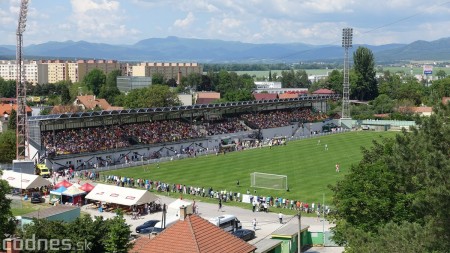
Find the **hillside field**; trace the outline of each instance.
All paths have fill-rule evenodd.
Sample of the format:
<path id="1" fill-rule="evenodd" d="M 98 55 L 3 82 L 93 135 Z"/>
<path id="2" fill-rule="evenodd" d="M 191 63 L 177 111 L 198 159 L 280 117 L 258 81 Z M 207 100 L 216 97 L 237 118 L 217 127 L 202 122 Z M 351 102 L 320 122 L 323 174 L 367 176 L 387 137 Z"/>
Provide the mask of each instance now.
<path id="1" fill-rule="evenodd" d="M 224 190 L 245 193 L 248 189 L 252 192 L 256 189 L 258 195 L 264 195 L 279 196 L 290 199 L 299 199 L 308 203 L 321 201 L 325 193 L 325 201 L 329 203 L 331 199 L 331 191 L 327 186 L 344 177 L 351 165 L 359 162 L 362 157 L 361 147 L 370 147 L 374 139 L 379 140 L 383 137 L 392 137 L 397 133 L 391 132 L 365 132 L 359 131 L 325 136 L 289 142 L 286 146 L 276 146 L 271 149 L 267 148 L 246 150 L 245 151 L 216 155 L 205 156 L 161 163 L 159 169 L 156 164 L 105 172 L 104 174 L 148 179 L 177 184 L 184 184 L 188 186 L 211 187 L 215 190 Z M 273 190 L 250 187 L 250 176 L 251 172 L 259 172 L 288 175 L 289 192 L 284 190 Z M 335 173 L 335 163 L 340 163 L 341 173 Z M 328 151 L 323 147 L 328 144 Z M 237 187 L 237 180 L 241 182 Z"/>

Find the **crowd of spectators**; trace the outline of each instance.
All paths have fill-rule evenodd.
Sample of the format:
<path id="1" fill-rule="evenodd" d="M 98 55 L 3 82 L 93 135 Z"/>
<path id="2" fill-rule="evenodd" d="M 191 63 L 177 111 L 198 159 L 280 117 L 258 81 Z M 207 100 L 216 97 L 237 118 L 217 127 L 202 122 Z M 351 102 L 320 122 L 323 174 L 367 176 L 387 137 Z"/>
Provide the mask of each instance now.
<path id="1" fill-rule="evenodd" d="M 223 119 L 219 121 L 212 121 L 203 123 L 204 128 L 207 130 L 207 135 L 210 136 L 224 134 L 239 132 L 248 130 L 248 129 L 238 118 L 234 117 L 226 119 Z"/>
<path id="2" fill-rule="evenodd" d="M 42 132 L 42 142 L 46 149 L 48 155 L 57 155 L 90 152 L 128 147 L 135 143 L 144 144 L 168 143 L 195 139 L 213 135 L 234 133 L 248 130 L 250 126 L 257 127 L 263 129 L 286 126 L 290 125 L 292 121 L 317 121 L 325 118 L 324 114 L 316 113 L 312 113 L 310 109 L 298 109 L 296 110 L 275 110 L 267 112 L 253 113 L 243 114 L 238 117 L 234 116 L 211 121 L 204 122 L 199 126 L 179 119 L 152 121 L 148 122 L 98 127 L 81 128 Z M 242 123 L 246 121 L 249 125 Z"/>
<path id="3" fill-rule="evenodd" d="M 42 142 L 49 154 L 54 154 L 58 155 L 63 154 L 68 154 L 84 152 L 93 152 L 95 151 L 112 149 L 130 146 L 130 143 L 126 140 L 122 126 L 114 125 L 113 126 L 97 127 L 89 128 L 67 129 L 56 131 L 49 131 L 41 133 Z"/>
<path id="4" fill-rule="evenodd" d="M 139 141 L 139 143 L 146 144 L 164 143 L 169 142 L 174 142 L 178 141 L 198 138 L 203 137 L 202 133 L 196 130 L 193 125 L 184 121 L 180 120 L 168 120 L 166 121 L 155 121 L 143 123 L 128 124 L 124 129 L 127 135 L 136 137 Z"/>
<path id="5" fill-rule="evenodd" d="M 313 122 L 322 120 L 326 118 L 326 115 L 321 113 L 314 113 L 308 108 L 303 109 L 287 110 L 275 110 L 267 112 L 253 113 L 242 114 L 241 118 L 247 121 L 253 125 L 255 125 L 259 128 L 264 129 L 280 127 L 287 126 L 291 124 L 291 122 L 301 122 L 299 121 L 308 122 Z"/>
<path id="6" fill-rule="evenodd" d="M 170 183 L 157 180 L 153 180 L 148 178 L 136 178 L 124 176 L 110 175 L 102 174 L 102 181 L 122 187 L 142 188 L 150 191 L 154 191 L 181 194 L 197 196 L 203 198 L 210 198 L 219 199 L 224 202 L 231 201 L 242 201 L 243 193 L 236 192 L 224 189 L 220 190 L 216 190 L 211 187 L 203 187 L 189 185 L 178 183 Z M 247 189 L 246 194 L 251 196 L 250 199 L 250 203 L 253 207 L 253 211 L 263 211 L 268 212 L 270 208 L 280 208 L 301 211 L 308 213 L 314 213 L 324 208 L 327 214 L 330 210 L 328 206 L 323 206 L 319 203 L 309 203 L 298 200 L 289 199 L 279 196 L 263 196 L 256 194 L 256 189 L 253 194 Z"/>

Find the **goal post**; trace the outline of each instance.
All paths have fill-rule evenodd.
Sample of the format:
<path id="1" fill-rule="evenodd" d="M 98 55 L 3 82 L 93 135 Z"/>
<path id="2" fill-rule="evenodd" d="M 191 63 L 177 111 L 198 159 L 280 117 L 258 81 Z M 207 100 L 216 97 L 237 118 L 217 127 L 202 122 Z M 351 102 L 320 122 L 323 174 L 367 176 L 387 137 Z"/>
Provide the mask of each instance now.
<path id="1" fill-rule="evenodd" d="M 287 180 L 287 176 L 285 175 L 281 175 L 265 173 L 255 172 L 250 174 L 251 180 L 251 187 L 260 188 L 272 189 L 281 190 L 286 190 L 288 189 Z"/>

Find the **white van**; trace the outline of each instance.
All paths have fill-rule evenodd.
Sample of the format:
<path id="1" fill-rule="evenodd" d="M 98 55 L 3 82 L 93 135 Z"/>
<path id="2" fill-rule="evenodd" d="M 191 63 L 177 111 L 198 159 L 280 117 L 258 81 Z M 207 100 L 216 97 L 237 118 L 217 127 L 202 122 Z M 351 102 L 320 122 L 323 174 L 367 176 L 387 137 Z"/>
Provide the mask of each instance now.
<path id="1" fill-rule="evenodd" d="M 209 222 L 219 227 L 228 232 L 232 232 L 238 229 L 242 229 L 242 225 L 240 221 L 236 216 L 232 215 L 225 214 L 220 216 L 209 219 Z"/>

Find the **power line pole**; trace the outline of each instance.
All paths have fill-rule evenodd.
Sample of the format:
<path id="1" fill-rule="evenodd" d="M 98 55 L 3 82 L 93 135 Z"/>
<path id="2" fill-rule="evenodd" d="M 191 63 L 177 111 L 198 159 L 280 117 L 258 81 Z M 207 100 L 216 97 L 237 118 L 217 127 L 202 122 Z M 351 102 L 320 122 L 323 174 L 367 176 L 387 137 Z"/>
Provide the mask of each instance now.
<path id="1" fill-rule="evenodd" d="M 28 133 L 28 127 L 26 107 L 26 80 L 22 64 L 23 60 L 23 34 L 25 31 L 27 15 L 28 4 L 28 0 L 22 0 L 20 10 L 18 25 L 16 33 L 16 78 L 16 101 L 17 105 L 16 122 L 16 158 L 18 160 L 27 158 L 29 156 Z"/>

